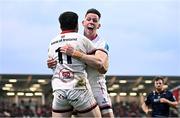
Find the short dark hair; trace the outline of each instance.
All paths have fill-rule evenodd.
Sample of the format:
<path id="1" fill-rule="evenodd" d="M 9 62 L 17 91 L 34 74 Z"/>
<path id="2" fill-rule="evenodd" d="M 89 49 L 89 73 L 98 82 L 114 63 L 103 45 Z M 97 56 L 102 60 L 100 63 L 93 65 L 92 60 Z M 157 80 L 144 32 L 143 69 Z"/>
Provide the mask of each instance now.
<path id="1" fill-rule="evenodd" d="M 158 76 L 154 78 L 154 82 L 160 80 L 162 80 L 163 84 L 164 82 L 164 77 L 160 76 Z"/>
<path id="2" fill-rule="evenodd" d="M 93 13 L 98 15 L 100 20 L 101 16 L 101 13 L 96 9 L 92 8 L 87 11 L 85 16 L 90 13 Z"/>
<path id="3" fill-rule="evenodd" d="M 73 30 L 77 28 L 78 24 L 78 15 L 76 13 L 69 11 L 65 12 L 63 12 L 59 17 L 59 21 L 61 29 L 64 30 Z"/>

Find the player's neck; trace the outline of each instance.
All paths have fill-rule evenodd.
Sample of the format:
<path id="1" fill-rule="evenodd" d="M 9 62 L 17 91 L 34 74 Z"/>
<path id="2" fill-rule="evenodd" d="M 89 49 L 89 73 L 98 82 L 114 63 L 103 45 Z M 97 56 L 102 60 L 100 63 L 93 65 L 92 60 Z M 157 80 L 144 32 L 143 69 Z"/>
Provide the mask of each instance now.
<path id="1" fill-rule="evenodd" d="M 61 34 L 73 32 L 78 32 L 75 30 L 63 30 L 61 33 Z"/>
<path id="2" fill-rule="evenodd" d="M 84 34 L 86 37 L 92 41 L 93 40 L 99 35 L 95 34 L 90 35 Z"/>
<path id="3" fill-rule="evenodd" d="M 163 92 L 165 90 L 161 89 L 161 90 L 156 89 L 156 92 L 159 93 Z"/>

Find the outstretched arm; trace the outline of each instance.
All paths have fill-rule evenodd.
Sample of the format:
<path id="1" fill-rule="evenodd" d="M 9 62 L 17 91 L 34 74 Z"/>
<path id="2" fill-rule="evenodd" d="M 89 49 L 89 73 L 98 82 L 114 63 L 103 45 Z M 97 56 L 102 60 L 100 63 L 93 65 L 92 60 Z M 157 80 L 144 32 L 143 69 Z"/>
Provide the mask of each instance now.
<path id="1" fill-rule="evenodd" d="M 105 74 L 107 72 L 108 68 L 108 56 L 104 51 L 98 50 L 96 51 L 94 55 L 91 55 L 85 54 L 81 52 L 76 50 L 72 47 L 69 45 L 67 46 L 61 47 L 60 51 L 63 53 L 64 53 L 75 58 L 77 58 L 81 60 L 87 64 L 88 65 L 98 70 L 100 73 Z"/>

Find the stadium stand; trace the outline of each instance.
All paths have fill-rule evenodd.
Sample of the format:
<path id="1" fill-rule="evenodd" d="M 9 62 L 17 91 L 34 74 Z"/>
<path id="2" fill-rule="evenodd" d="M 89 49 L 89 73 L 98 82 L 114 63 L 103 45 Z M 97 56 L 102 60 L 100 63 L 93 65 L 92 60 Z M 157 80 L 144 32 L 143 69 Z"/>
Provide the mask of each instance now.
<path id="1" fill-rule="evenodd" d="M 11 74 L 0 74 L 0 117 L 51 117 L 51 109 L 52 91 L 50 81 L 51 83 L 51 75 L 41 75 Z M 115 117 L 144 117 L 146 116 L 141 109 L 141 102 L 147 94 L 149 92 L 153 89 L 152 81 L 154 78 L 154 76 L 114 76 L 108 75 L 106 77 L 109 95 L 110 95 L 112 100 Z M 170 89 L 176 97 L 180 104 L 180 76 L 166 76 L 166 81 L 165 79 L 166 84 L 165 88 Z M 170 113 L 171 117 L 176 117 L 180 116 L 180 107 L 177 109 L 171 109 Z"/>

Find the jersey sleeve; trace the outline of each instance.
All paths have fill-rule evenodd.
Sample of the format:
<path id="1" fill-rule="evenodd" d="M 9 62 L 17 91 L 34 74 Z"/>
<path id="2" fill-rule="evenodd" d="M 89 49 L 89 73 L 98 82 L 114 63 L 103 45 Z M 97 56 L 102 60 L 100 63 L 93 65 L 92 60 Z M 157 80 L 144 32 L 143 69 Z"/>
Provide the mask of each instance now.
<path id="1" fill-rule="evenodd" d="M 48 58 L 53 58 L 54 55 L 52 49 L 51 44 L 50 42 L 48 49 Z"/>
<path id="2" fill-rule="evenodd" d="M 57 58 L 57 53 L 55 52 L 55 48 L 52 44 L 52 41 L 51 41 L 48 48 L 48 58 L 58 59 Z"/>
<path id="3" fill-rule="evenodd" d="M 109 46 L 107 42 L 105 40 L 99 39 L 101 40 L 97 41 L 96 46 L 97 50 L 100 50 L 104 52 L 108 55 L 109 50 Z M 98 44 L 98 45 L 97 46 L 97 44 Z"/>
<path id="4" fill-rule="evenodd" d="M 172 92 L 169 92 L 170 97 L 169 100 L 173 102 L 177 100 L 176 99 L 174 95 L 173 96 Z"/>
<path id="5" fill-rule="evenodd" d="M 98 49 L 101 49 L 107 52 L 107 54 L 109 50 L 109 46 L 107 42 L 105 41 L 103 41 L 99 44 Z"/>

